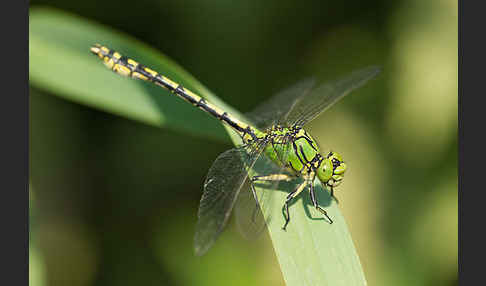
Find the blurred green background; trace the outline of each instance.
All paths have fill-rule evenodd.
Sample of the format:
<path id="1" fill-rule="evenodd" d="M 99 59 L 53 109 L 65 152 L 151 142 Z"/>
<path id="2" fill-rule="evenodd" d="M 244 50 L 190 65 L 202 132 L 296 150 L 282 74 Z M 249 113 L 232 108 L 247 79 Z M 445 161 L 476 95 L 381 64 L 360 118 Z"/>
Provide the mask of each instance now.
<path id="1" fill-rule="evenodd" d="M 101 1 L 31 0 L 31 12 L 41 7 L 56 8 L 108 26 L 141 40 L 174 60 L 223 100 L 242 112 L 248 111 L 283 87 L 307 75 L 329 76 L 371 64 L 384 66 L 380 76 L 310 123 L 308 128 L 324 150 L 331 148 L 344 156 L 350 168 L 345 181 L 337 192 L 369 285 L 457 285 L 457 0 L 348 1 L 226 1 L 178 0 Z M 232 146 L 229 141 L 167 128 L 157 128 L 61 99 L 63 91 L 53 92 L 41 84 L 31 82 L 30 100 L 30 285 L 284 285 L 284 280 L 267 234 L 255 241 L 247 241 L 240 236 L 233 221 L 206 257 L 197 258 L 192 255 L 192 242 L 197 210 L 205 175 L 217 155 Z M 43 68 L 31 61 L 30 70 Z M 30 52 L 39 48 L 31 41 Z M 44 51 L 55 56 L 56 49 Z"/>

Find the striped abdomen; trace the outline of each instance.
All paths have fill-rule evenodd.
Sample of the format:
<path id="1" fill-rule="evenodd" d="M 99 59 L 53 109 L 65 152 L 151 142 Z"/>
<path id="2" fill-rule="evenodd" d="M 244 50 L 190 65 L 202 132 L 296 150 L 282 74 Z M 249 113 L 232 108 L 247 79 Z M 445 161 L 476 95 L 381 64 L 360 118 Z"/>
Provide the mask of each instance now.
<path id="1" fill-rule="evenodd" d="M 203 110 L 227 124 L 240 134 L 245 139 L 256 138 L 256 130 L 247 124 L 230 115 L 216 106 L 208 102 L 203 98 L 185 88 L 181 85 L 172 81 L 168 78 L 147 67 L 146 67 L 139 63 L 122 55 L 115 51 L 103 46 L 97 44 L 91 48 L 91 52 L 93 53 L 103 60 L 105 65 L 112 70 L 117 73 L 124 76 L 128 76 L 146 81 L 151 81 L 175 94 L 191 104 Z"/>

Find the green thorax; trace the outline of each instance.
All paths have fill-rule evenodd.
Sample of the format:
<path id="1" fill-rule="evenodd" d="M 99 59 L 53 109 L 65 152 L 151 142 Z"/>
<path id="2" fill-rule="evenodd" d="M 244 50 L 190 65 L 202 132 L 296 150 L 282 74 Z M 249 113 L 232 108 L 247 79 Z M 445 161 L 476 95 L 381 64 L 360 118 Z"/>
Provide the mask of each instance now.
<path id="1" fill-rule="evenodd" d="M 313 138 L 302 128 L 286 128 L 276 125 L 266 132 L 270 141 L 265 150 L 266 155 L 270 157 L 275 162 L 280 165 L 285 165 L 287 169 L 297 174 L 303 174 L 308 173 L 308 171 L 318 167 L 322 159 L 319 148 Z"/>

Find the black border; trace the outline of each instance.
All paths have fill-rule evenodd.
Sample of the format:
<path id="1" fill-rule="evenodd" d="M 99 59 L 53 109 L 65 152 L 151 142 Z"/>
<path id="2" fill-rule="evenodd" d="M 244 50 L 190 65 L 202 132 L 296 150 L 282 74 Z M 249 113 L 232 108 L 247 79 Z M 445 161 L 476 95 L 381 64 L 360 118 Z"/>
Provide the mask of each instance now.
<path id="1" fill-rule="evenodd" d="M 28 209 L 29 195 L 28 191 L 29 173 L 29 115 L 28 58 L 29 52 L 28 7 L 28 1 L 10 1 L 4 3 L 0 20 L 0 24 L 2 28 L 2 65 L 2 81 L 1 103 L 2 109 L 0 121 L 2 150 L 0 157 L 3 169 L 1 186 L 2 194 L 0 208 L 0 222 L 2 226 L 2 260 L 5 264 L 3 268 L 1 281 L 3 285 L 29 285 L 28 250 L 29 241 L 28 236 Z"/>
<path id="2" fill-rule="evenodd" d="M 485 97 L 484 83 L 486 82 L 486 67 L 485 21 L 486 1 L 470 1 L 458 1 L 458 86 L 458 152 L 458 188 L 459 215 L 458 250 L 458 272 L 460 284 L 465 285 L 484 285 L 484 260 L 486 235 L 483 234 L 485 223 L 485 206 L 486 200 L 479 197 L 485 194 L 485 184 L 483 179 L 485 175 L 484 161 L 486 141 L 482 138 L 485 128 L 485 113 L 486 104 L 481 102 Z M 467 134 L 468 142 L 465 146 L 466 138 L 463 134 Z M 466 126 L 469 131 L 465 132 Z"/>

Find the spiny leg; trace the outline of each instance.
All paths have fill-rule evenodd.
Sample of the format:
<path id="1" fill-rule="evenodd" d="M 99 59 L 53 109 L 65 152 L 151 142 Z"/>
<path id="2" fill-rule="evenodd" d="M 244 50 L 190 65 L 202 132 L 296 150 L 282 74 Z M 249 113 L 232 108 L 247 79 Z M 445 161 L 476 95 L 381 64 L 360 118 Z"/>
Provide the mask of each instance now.
<path id="1" fill-rule="evenodd" d="M 274 174 L 270 175 L 258 176 L 253 176 L 250 180 L 250 184 L 253 195 L 257 204 L 259 207 L 259 203 L 255 188 L 254 183 L 259 181 L 263 182 L 270 181 L 288 181 L 292 180 L 293 176 L 286 174 Z"/>
<path id="2" fill-rule="evenodd" d="M 292 180 L 292 176 L 291 176 L 287 174 L 271 174 L 273 175 L 257 176 L 253 176 L 250 180 L 250 187 L 256 203 L 256 207 L 252 215 L 252 221 L 255 222 L 256 218 L 256 213 L 260 206 L 258 198 L 254 184 L 255 182 L 260 181 L 264 182 L 267 181 L 288 181 Z"/>
<path id="3" fill-rule="evenodd" d="M 252 182 L 259 181 L 289 181 L 293 179 L 293 176 L 286 174 L 270 174 L 272 175 L 257 176 L 253 176 L 251 179 Z"/>
<path id="4" fill-rule="evenodd" d="M 282 229 L 285 230 L 290 220 L 289 208 L 289 204 L 292 200 L 294 198 L 302 192 L 305 188 L 308 182 L 306 180 L 296 187 L 296 188 L 293 192 L 289 193 L 289 194 L 287 197 L 284 205 L 285 209 L 285 218 L 286 220 L 284 225 Z"/>
<path id="5" fill-rule="evenodd" d="M 331 225 L 333 222 L 333 221 L 328 215 L 326 211 L 319 206 L 316 198 L 314 188 L 314 184 L 310 182 L 310 186 L 309 191 L 311 200 L 315 208 L 323 214 L 330 222 Z M 331 189 L 332 191 L 332 186 Z"/>

